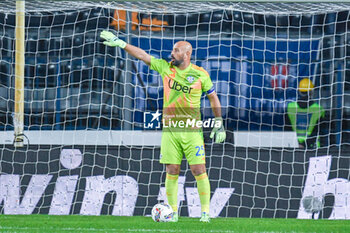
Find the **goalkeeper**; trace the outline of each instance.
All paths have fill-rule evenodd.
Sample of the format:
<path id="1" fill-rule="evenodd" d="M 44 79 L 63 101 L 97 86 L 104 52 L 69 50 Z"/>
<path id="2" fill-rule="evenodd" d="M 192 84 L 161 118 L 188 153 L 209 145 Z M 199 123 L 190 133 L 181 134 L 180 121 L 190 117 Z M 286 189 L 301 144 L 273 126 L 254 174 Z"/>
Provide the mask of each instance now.
<path id="1" fill-rule="evenodd" d="M 220 143 L 224 141 L 226 136 L 221 115 L 221 106 L 208 73 L 202 68 L 191 63 L 192 47 L 190 43 L 184 41 L 180 41 L 175 44 L 171 53 L 171 61 L 170 63 L 162 59 L 157 59 L 147 53 L 142 49 L 126 43 L 126 42 L 117 38 L 112 32 L 106 31 L 102 31 L 100 37 L 105 40 L 104 44 L 108 46 L 118 46 L 136 58 L 141 60 L 147 64 L 153 70 L 159 72 L 163 80 L 164 92 L 163 117 L 163 122 L 167 112 L 174 113 L 174 111 L 183 115 L 192 112 L 192 116 L 196 119 L 200 118 L 199 110 L 194 117 L 193 113 L 200 109 L 200 101 L 202 93 L 205 92 L 210 101 L 211 107 L 215 116 L 215 123 L 210 138 L 215 138 L 215 143 Z M 204 144 L 202 129 L 200 128 L 185 133 L 179 130 L 173 130 L 163 125 L 163 131 L 161 145 L 160 163 L 166 164 L 166 176 L 165 185 L 168 202 L 174 212 L 174 216 L 173 221 L 178 222 L 177 198 L 178 188 L 178 180 L 182 158 L 185 155 L 190 167 L 192 173 L 197 181 L 197 185 L 201 206 L 201 222 L 209 222 L 210 186 L 208 177 L 206 172 Z"/>

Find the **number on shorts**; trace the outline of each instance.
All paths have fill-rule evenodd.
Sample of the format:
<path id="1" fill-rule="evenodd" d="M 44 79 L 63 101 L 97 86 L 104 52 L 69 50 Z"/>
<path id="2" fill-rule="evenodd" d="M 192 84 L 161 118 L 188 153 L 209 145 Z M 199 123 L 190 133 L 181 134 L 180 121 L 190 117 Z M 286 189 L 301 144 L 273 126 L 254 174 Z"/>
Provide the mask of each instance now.
<path id="1" fill-rule="evenodd" d="M 201 146 L 197 146 L 195 147 L 197 150 L 196 156 L 204 156 L 205 155 L 204 150 L 204 146 L 203 145 Z M 202 153 L 199 152 L 203 151 L 202 152 Z"/>

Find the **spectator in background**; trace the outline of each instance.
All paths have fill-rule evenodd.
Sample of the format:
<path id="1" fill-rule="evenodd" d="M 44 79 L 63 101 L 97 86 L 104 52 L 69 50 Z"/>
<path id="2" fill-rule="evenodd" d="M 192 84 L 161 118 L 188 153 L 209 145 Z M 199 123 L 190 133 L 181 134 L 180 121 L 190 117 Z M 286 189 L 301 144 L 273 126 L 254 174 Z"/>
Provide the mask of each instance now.
<path id="1" fill-rule="evenodd" d="M 323 107 L 313 100 L 313 93 L 314 85 L 310 79 L 304 78 L 299 82 L 297 101 L 291 102 L 287 105 L 286 124 L 286 130 L 291 127 L 293 131 L 296 132 L 299 145 L 300 148 L 309 148 L 307 149 L 319 148 L 321 145 L 321 138 L 322 140 L 322 146 L 324 143 L 325 135 L 324 130 L 329 128 L 325 125 L 327 122 L 325 119 L 325 111 Z"/>

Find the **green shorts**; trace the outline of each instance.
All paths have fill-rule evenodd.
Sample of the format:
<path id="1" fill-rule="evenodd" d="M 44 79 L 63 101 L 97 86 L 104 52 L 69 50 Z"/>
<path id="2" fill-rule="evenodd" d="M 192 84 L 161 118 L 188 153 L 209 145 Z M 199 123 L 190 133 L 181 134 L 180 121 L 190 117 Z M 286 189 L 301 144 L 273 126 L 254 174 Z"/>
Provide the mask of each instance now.
<path id="1" fill-rule="evenodd" d="M 205 164 L 205 152 L 203 134 L 202 130 L 198 130 L 190 132 L 163 130 L 162 135 L 161 146 L 160 163 L 165 164 L 181 164 L 183 156 L 184 154 L 189 164 L 190 165 L 201 164 Z"/>

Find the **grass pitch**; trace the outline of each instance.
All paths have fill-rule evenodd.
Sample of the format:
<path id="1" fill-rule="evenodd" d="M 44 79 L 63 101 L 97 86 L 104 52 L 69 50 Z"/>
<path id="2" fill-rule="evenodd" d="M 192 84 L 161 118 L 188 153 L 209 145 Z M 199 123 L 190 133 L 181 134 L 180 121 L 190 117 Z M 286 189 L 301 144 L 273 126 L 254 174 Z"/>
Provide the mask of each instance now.
<path id="1" fill-rule="evenodd" d="M 45 233 L 64 232 L 71 232 L 75 233 L 84 232 L 150 232 L 182 232 L 186 233 L 197 232 L 219 233 L 236 232 L 304 232 L 339 232 L 350 233 L 350 220 L 309 220 L 287 219 L 259 219 L 237 218 L 221 218 L 211 219 L 211 223 L 202 223 L 196 218 L 180 217 L 179 222 L 175 223 L 156 223 L 149 217 L 126 217 L 104 216 L 79 216 L 75 215 L 71 216 L 33 215 L 0 215 L 0 232 L 41 232 Z"/>

